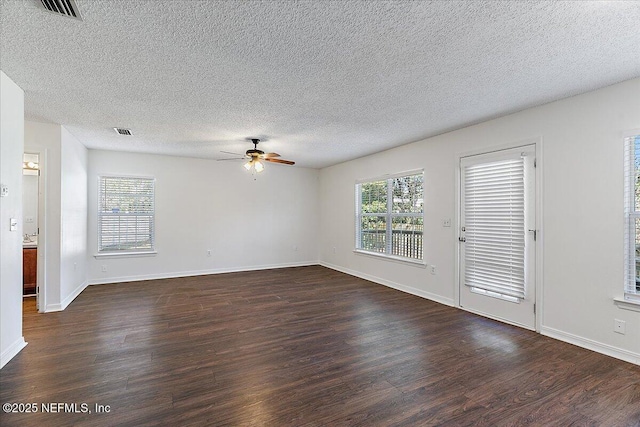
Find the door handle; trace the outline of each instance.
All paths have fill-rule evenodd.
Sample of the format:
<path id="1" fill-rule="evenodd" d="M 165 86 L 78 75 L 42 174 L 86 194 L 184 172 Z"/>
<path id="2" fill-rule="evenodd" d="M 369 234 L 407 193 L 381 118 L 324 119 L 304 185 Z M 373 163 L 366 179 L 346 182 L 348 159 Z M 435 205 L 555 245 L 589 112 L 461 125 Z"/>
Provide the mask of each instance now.
<path id="1" fill-rule="evenodd" d="M 535 242 L 537 239 L 537 230 L 535 229 L 528 229 L 528 231 L 533 233 L 533 236 Z"/>
<path id="2" fill-rule="evenodd" d="M 466 242 L 466 237 L 459 237 L 459 242 Z"/>

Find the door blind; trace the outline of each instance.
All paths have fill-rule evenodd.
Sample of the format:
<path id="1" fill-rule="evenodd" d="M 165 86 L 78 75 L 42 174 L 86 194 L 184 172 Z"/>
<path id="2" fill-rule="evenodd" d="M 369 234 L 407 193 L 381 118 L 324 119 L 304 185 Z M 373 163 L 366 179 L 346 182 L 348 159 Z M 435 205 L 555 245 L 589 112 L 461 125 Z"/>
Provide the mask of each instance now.
<path id="1" fill-rule="evenodd" d="M 465 254 L 465 286 L 519 298 L 525 298 L 525 211 L 524 160 L 521 158 L 464 166 L 464 198 L 465 232 L 466 242 L 464 246 Z"/>
<path id="2" fill-rule="evenodd" d="M 103 176 L 99 178 L 98 237 L 99 252 L 123 251 L 154 251 L 154 179 L 149 178 L 108 177 Z"/>

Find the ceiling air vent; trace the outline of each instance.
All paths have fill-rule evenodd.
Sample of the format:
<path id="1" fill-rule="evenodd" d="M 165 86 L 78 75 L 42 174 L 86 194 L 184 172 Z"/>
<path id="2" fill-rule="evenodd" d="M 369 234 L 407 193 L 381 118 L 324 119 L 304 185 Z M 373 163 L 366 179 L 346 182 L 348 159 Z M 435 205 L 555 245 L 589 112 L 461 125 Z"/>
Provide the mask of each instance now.
<path id="1" fill-rule="evenodd" d="M 77 19 L 82 20 L 82 19 L 77 6 L 74 0 L 39 0 L 39 4 L 46 10 L 60 15 L 66 16 Z"/>
<path id="2" fill-rule="evenodd" d="M 132 133 L 130 129 L 120 128 L 116 128 L 118 127 L 114 128 L 115 132 L 121 135 L 132 135 Z"/>

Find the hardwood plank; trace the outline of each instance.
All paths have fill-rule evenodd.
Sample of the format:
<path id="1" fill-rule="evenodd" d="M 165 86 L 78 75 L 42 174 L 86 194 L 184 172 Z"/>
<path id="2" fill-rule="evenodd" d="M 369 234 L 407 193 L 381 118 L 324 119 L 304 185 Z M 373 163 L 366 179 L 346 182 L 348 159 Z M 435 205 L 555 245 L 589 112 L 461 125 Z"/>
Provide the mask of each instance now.
<path id="1" fill-rule="evenodd" d="M 110 413 L 72 413 L 0 414 L 2 426 L 111 426 L 115 425 L 248 426 L 401 426 L 434 425 L 476 426 L 559 425 L 640 426 L 640 367 L 612 358 L 318 266 L 304 267 L 94 286 L 85 290 L 63 313 L 36 314 L 33 300 L 24 300 L 24 334 L 29 345 L 0 371 L 0 402 L 81 403 L 110 405 Z"/>

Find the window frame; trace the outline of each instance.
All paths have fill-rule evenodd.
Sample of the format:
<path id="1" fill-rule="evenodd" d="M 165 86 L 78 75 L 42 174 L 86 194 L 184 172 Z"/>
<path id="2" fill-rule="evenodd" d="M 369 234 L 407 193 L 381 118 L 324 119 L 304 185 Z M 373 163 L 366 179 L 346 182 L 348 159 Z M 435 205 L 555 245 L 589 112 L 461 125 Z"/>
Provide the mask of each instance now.
<path id="1" fill-rule="evenodd" d="M 355 244 L 354 253 L 372 256 L 390 260 L 422 266 L 426 266 L 424 251 L 424 201 L 425 197 L 424 180 L 424 169 L 418 169 L 366 179 L 357 180 L 355 184 Z M 409 217 L 422 219 L 423 232 L 421 242 L 422 247 L 419 250 L 422 258 L 414 258 L 406 256 L 394 255 L 389 252 L 393 243 L 393 219 Z M 420 175 L 422 179 L 422 212 L 393 212 L 393 179 L 409 177 Z M 362 247 L 362 217 L 380 217 L 385 219 L 385 243 L 383 252 L 369 250 Z M 366 213 L 361 212 L 362 208 L 362 185 L 376 182 L 386 182 L 386 212 Z"/>
<path id="2" fill-rule="evenodd" d="M 98 176 L 97 199 L 97 228 L 96 232 L 97 242 L 97 252 L 94 257 L 109 257 L 132 256 L 153 256 L 157 254 L 156 239 L 156 213 L 155 209 L 156 201 L 156 181 L 155 177 L 149 176 L 115 175 L 110 175 L 104 174 Z M 101 210 L 102 200 L 102 181 L 105 179 L 113 179 L 134 180 L 147 181 L 151 182 L 152 190 L 151 189 L 152 206 L 151 213 L 147 212 L 133 212 L 134 216 L 140 216 L 151 217 L 150 232 L 150 248 L 145 248 L 137 247 L 130 249 L 110 249 L 106 250 L 101 247 L 102 237 L 102 217 L 111 215 L 104 215 Z"/>
<path id="3" fill-rule="evenodd" d="M 637 263 L 640 262 L 640 256 L 636 254 L 638 250 L 635 237 L 633 236 L 637 236 L 636 221 L 640 219 L 640 210 L 638 210 L 636 200 L 636 191 L 635 184 L 640 178 L 640 169 L 636 167 L 636 162 L 640 163 L 640 152 L 636 154 L 635 146 L 636 142 L 640 144 L 640 129 L 634 132 L 627 134 L 623 137 L 624 147 L 624 220 L 625 227 L 624 238 L 624 256 L 625 260 L 623 292 L 624 292 L 624 302 L 628 302 L 640 305 L 640 298 L 639 281 Z"/>

